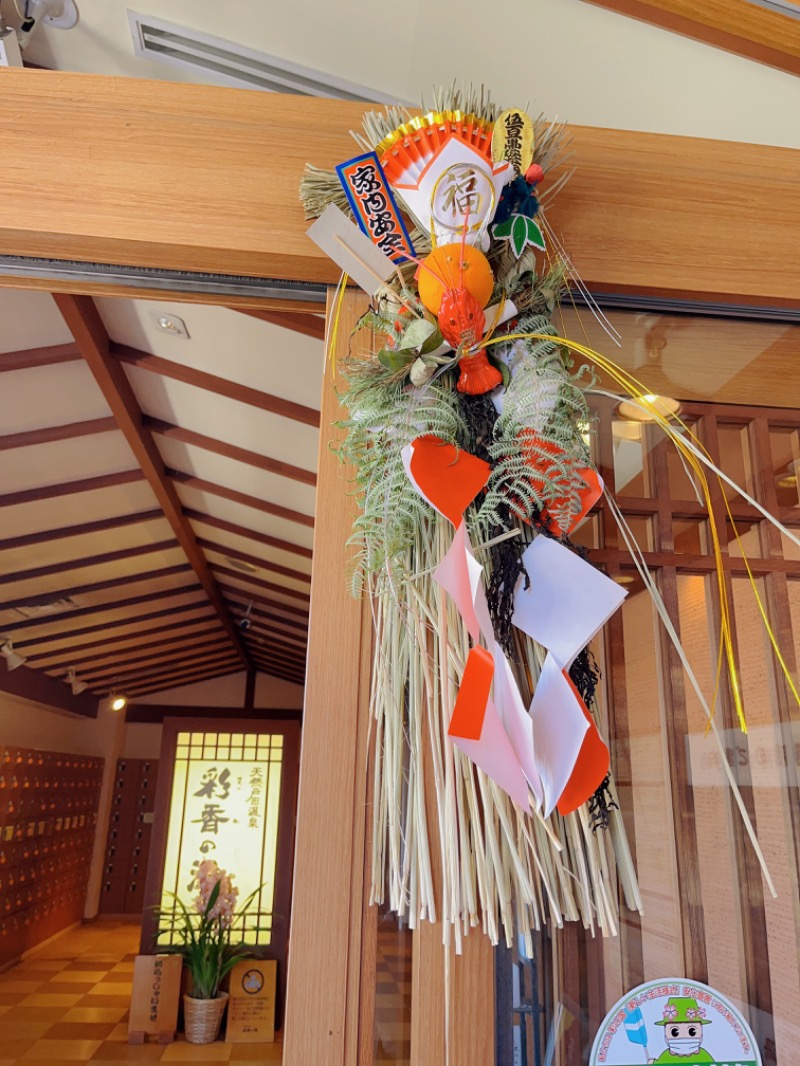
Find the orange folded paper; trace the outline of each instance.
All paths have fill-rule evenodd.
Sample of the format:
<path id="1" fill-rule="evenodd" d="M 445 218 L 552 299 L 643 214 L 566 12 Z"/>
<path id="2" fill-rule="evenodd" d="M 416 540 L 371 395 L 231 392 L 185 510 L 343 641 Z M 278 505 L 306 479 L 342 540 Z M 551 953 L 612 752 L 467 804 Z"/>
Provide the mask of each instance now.
<path id="1" fill-rule="evenodd" d="M 565 529 L 554 513 L 562 512 L 566 509 L 568 484 L 565 479 L 556 478 L 556 483 L 563 483 L 565 492 L 564 497 L 553 501 L 542 508 L 541 515 L 542 521 L 553 534 L 559 537 L 567 535 L 579 524 L 603 493 L 603 482 L 596 470 L 591 467 L 583 467 L 578 472 L 586 484 L 578 493 L 582 508 L 577 514 L 571 515 Z M 530 431 L 524 431 L 521 435 L 523 448 L 527 453 L 527 462 L 536 471 L 541 464 L 541 460 L 534 448 L 552 455 L 554 459 L 559 459 L 567 453 L 554 442 L 545 440 Z M 544 489 L 544 480 L 532 475 L 531 484 L 540 496 Z"/>
<path id="2" fill-rule="evenodd" d="M 556 805 L 560 814 L 564 816 L 576 810 L 591 797 L 609 772 L 610 764 L 608 748 L 602 739 L 592 717 L 578 691 L 567 672 L 563 671 L 587 720 L 589 727 L 585 735 L 572 773 Z"/>
<path id="3" fill-rule="evenodd" d="M 494 659 L 485 648 L 478 646 L 470 650 L 448 729 L 448 736 L 470 740 L 480 740 L 494 672 Z"/>
<path id="4" fill-rule="evenodd" d="M 432 435 L 425 435 L 416 438 L 410 446 L 410 458 L 408 462 L 408 472 L 418 490 L 430 504 L 458 528 L 467 507 L 487 484 L 490 472 L 489 464 L 469 453 Z"/>

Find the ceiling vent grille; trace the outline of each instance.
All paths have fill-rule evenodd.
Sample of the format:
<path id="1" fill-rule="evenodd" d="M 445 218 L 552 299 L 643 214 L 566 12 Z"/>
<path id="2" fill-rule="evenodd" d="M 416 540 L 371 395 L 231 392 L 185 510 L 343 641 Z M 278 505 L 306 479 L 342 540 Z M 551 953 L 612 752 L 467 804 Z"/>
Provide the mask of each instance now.
<path id="1" fill-rule="evenodd" d="M 325 97 L 358 102 L 391 103 L 403 102 L 395 98 L 349 82 L 245 47 L 235 43 L 129 10 L 128 15 L 132 33 L 135 53 L 139 56 L 199 73 L 205 81 L 280 93 Z"/>
<path id="2" fill-rule="evenodd" d="M 13 611 L 24 618 L 28 619 L 51 615 L 74 609 L 81 605 L 73 598 L 68 596 L 32 605 L 27 605 L 23 607 L 14 607 Z"/>

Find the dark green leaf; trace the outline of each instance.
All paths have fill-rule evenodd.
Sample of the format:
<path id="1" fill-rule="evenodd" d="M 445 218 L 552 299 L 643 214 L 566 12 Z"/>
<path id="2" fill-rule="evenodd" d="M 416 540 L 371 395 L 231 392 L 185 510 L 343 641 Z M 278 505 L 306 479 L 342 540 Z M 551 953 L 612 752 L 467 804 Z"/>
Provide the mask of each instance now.
<path id="1" fill-rule="evenodd" d="M 516 216 L 512 216 L 495 226 L 493 231 L 495 238 L 506 238 L 510 236 L 513 220 Z"/>
<path id="2" fill-rule="evenodd" d="M 520 215 L 516 215 L 512 217 L 511 238 L 511 243 L 516 257 L 518 258 L 522 255 L 527 243 L 527 225 L 529 220 L 524 216 Z"/>
<path id="3" fill-rule="evenodd" d="M 391 349 L 382 349 L 378 354 L 378 361 L 385 367 L 392 372 L 397 373 L 405 369 L 413 362 L 416 357 L 414 351 L 402 352 Z"/>
<path id="4" fill-rule="evenodd" d="M 424 356 L 429 354 L 435 351 L 444 343 L 444 339 L 437 327 L 434 331 L 420 348 L 420 354 Z"/>
<path id="5" fill-rule="evenodd" d="M 527 242 L 540 250 L 545 250 L 545 244 L 543 236 L 539 226 L 533 219 L 526 219 L 527 231 Z"/>

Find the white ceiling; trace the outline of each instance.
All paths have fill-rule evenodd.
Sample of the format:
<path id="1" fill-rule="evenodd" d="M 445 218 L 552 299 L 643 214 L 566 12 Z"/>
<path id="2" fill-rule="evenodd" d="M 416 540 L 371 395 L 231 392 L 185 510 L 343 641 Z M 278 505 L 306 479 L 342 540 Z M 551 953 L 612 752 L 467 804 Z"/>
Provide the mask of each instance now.
<path id="1" fill-rule="evenodd" d="M 411 101 L 434 85 L 467 80 L 489 86 L 497 99 L 533 108 L 581 124 L 800 147 L 800 79 L 577 0 L 497 0 L 489 7 L 478 0 L 408 0 L 400 5 L 364 0 L 305 0 L 301 3 L 278 3 L 273 0 L 241 0 L 236 6 L 209 0 L 163 0 L 128 4 L 123 0 L 77 0 L 81 15 L 79 26 L 68 32 L 43 29 L 31 40 L 28 55 L 33 62 L 58 69 L 170 80 L 197 80 L 172 67 L 135 57 L 127 16 L 128 8 L 241 44 Z"/>
<path id="2" fill-rule="evenodd" d="M 0 627 L 37 666 L 63 677 L 67 663 L 55 662 L 74 646 L 79 672 L 107 672 L 118 653 L 138 658 L 136 615 L 163 612 L 143 627 L 168 625 L 173 610 L 190 603 L 194 608 L 174 617 L 193 624 L 182 651 L 192 652 L 193 640 L 226 639 L 166 518 L 156 517 L 106 531 L 17 545 L 0 550 Z M 257 621 L 274 631 L 274 636 L 255 627 L 248 639 L 267 650 L 275 639 L 295 649 L 302 664 L 313 537 L 314 486 L 158 433 L 154 435 L 166 468 L 243 495 L 252 505 L 177 482 L 179 496 L 196 536 L 209 543 L 204 554 L 217 573 L 234 617 L 242 615 L 250 602 L 273 617 Z M 224 307 L 120 299 L 97 300 L 97 306 L 112 342 L 318 410 L 323 366 L 322 342 Z M 112 430 L 42 443 L 6 440 L 0 450 L 0 495 L 6 496 L 0 541 L 122 515 L 161 510 L 145 479 L 48 498 L 18 501 L 12 494 L 140 469 L 121 430 Z M 220 442 L 284 462 L 314 477 L 319 430 L 199 386 L 126 365 L 124 370 L 143 413 Z M 0 373 L 0 437 L 110 417 L 111 411 L 85 362 L 78 360 Z M 69 343 L 72 338 L 49 294 L 0 289 L 0 353 Z M 19 628 L 18 601 L 55 599 L 71 593 L 79 609 L 109 607 L 72 618 L 70 612 L 33 618 Z M 178 339 L 158 329 L 152 313 L 180 316 L 190 336 Z M 296 520 L 265 512 L 258 503 L 294 511 Z M 144 599 L 132 609 L 113 605 L 138 596 Z M 135 554 L 103 561 L 104 554 L 128 551 Z M 251 564 L 251 573 L 240 572 L 242 560 Z M 104 626 L 113 640 L 103 647 Z M 37 572 L 59 566 L 57 573 Z M 91 632 L 69 636 L 89 626 Z M 108 625 L 125 618 L 125 626 Z"/>

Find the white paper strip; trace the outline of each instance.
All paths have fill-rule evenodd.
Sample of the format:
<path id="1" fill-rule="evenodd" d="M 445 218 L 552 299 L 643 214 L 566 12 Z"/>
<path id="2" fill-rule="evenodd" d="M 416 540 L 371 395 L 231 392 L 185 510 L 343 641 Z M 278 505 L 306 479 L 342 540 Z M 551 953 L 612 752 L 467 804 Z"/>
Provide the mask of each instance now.
<path id="1" fill-rule="evenodd" d="M 549 816 L 569 781 L 589 725 L 573 690 L 553 656 L 548 653 L 539 677 L 531 706 L 532 734 L 537 766 L 541 779 L 544 796 L 544 817 Z"/>
<path id="2" fill-rule="evenodd" d="M 577 654 L 587 644 L 623 602 L 626 593 L 620 586 L 565 546 L 550 538 L 539 534 L 521 556 L 531 583 L 525 590 L 524 578 L 520 578 L 514 597 L 515 607 L 512 619 L 514 624 L 551 652 L 560 667 L 568 669 Z"/>

